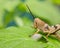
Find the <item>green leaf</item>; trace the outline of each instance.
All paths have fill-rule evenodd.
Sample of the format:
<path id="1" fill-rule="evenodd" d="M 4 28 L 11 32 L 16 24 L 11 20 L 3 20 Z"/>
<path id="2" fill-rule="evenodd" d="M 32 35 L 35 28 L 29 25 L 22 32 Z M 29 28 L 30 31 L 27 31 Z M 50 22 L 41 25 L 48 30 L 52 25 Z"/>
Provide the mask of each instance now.
<path id="1" fill-rule="evenodd" d="M 14 1 L 10 0 L 0 0 L 0 8 L 1 6 L 0 11 L 0 28 L 3 28 L 5 26 L 3 22 L 3 18 L 5 14 L 4 15 L 6 9 L 8 11 L 11 12 L 15 9 L 14 8 L 21 2 L 18 0 L 12 0 Z"/>
<path id="2" fill-rule="evenodd" d="M 59 5 L 60 5 L 60 0 L 53 0 L 53 3 Z"/>
<path id="3" fill-rule="evenodd" d="M 36 41 L 29 37 L 29 35 L 35 32 L 33 28 L 26 26 L 18 28 L 14 27 L 9 27 L 5 29 L 0 30 L 0 48 L 52 48 L 50 47 L 54 48 L 58 48 L 56 47 L 60 48 L 60 42 L 57 40 L 53 38 L 53 39 L 49 37 L 48 39 L 49 41 L 45 43 L 46 42 L 42 42 L 40 39 L 40 41 Z"/>
<path id="4" fill-rule="evenodd" d="M 23 3 L 18 4 L 17 6 L 15 6 L 15 8 L 13 9 L 13 11 L 10 10 L 10 11 L 6 9 L 5 9 L 5 13 L 3 17 L 4 17 L 4 26 L 6 27 L 10 22 L 15 20 L 15 23 L 18 24 L 18 26 L 20 26 L 19 23 L 16 22 L 20 21 L 20 19 L 17 20 L 17 16 L 23 16 L 23 15 L 20 15 L 26 12 L 26 6 Z M 10 8 L 11 8 L 11 7 Z M 20 17 L 19 17 L 20 18 Z M 15 18 L 15 19 L 14 19 Z"/>
<path id="5" fill-rule="evenodd" d="M 10 12 L 6 11 L 5 12 L 3 20 L 4 26 L 5 28 L 8 24 L 10 22 L 14 19 L 13 18 L 14 14 L 13 16 L 14 12 Z"/>
<path id="6" fill-rule="evenodd" d="M 23 13 L 24 12 L 26 12 L 26 5 L 24 3 L 20 3 L 17 7 L 18 10 Z"/>
<path id="7" fill-rule="evenodd" d="M 11 48 L 9 47 L 14 48 L 42 48 L 46 47 L 46 43 L 38 42 L 35 41 L 30 38 L 29 36 L 33 31 L 34 33 L 34 29 L 33 29 L 29 27 L 24 26 L 26 27 L 20 28 L 12 27 L 0 30 L 0 48 Z M 28 29 L 28 30 L 27 31 L 27 29 Z"/>

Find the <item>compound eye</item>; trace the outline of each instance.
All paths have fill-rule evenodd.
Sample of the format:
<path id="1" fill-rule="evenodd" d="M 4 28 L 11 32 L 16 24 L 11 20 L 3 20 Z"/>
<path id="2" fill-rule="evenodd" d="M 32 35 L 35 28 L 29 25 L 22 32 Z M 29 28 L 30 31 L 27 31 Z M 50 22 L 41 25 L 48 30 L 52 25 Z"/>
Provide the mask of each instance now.
<path id="1" fill-rule="evenodd" d="M 37 28 L 37 22 L 35 22 L 34 25 L 35 28 Z"/>

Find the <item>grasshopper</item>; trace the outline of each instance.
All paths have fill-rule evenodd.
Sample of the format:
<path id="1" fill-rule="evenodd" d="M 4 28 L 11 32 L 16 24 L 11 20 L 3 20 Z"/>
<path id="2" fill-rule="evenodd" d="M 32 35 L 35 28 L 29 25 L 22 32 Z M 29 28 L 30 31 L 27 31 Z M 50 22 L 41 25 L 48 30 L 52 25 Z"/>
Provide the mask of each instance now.
<path id="1" fill-rule="evenodd" d="M 39 18 L 35 18 L 34 21 L 34 28 L 38 29 L 37 30 L 34 34 L 38 34 L 39 31 L 43 31 L 43 33 L 47 33 L 46 37 L 47 37 L 51 34 L 55 34 L 56 36 L 56 32 L 60 30 L 60 25 L 59 24 L 52 26 L 50 26 L 46 23 L 40 19 Z M 34 17 L 29 7 L 27 6 L 29 5 L 26 5 L 32 16 Z"/>
<path id="2" fill-rule="evenodd" d="M 36 34 L 40 31 L 41 31 L 42 29 L 43 33 L 47 33 L 46 37 L 50 36 L 49 35 L 54 33 L 60 30 L 60 25 L 59 24 L 52 26 L 50 26 L 46 23 L 40 19 L 39 18 L 35 18 L 34 21 L 34 27 L 38 30 L 34 33 Z"/>

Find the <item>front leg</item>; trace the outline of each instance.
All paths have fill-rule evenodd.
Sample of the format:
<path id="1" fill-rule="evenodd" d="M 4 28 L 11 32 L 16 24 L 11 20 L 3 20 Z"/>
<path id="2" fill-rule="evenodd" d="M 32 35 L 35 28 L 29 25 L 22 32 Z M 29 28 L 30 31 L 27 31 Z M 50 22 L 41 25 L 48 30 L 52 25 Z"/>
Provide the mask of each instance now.
<path id="1" fill-rule="evenodd" d="M 41 30 L 37 29 L 37 31 L 33 34 L 28 36 L 30 37 L 36 34 L 39 34 L 37 33 Z"/>
<path id="2" fill-rule="evenodd" d="M 37 28 L 37 31 L 33 34 L 36 34 L 41 30 Z"/>

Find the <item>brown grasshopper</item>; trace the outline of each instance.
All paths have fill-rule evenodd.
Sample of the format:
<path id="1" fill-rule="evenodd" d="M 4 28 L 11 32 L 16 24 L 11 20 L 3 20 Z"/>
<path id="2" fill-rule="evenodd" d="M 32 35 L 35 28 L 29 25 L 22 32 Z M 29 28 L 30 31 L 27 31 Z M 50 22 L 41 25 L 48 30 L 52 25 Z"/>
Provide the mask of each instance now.
<path id="1" fill-rule="evenodd" d="M 43 33 L 47 33 L 46 37 L 47 37 L 51 34 L 55 34 L 56 36 L 56 32 L 60 30 L 60 25 L 50 26 L 46 23 L 40 19 L 39 18 L 35 18 L 34 21 L 34 28 L 38 29 L 37 30 L 34 34 L 36 34 L 40 31 L 43 31 Z M 29 5 L 26 5 L 30 12 L 33 17 L 34 17 L 31 11 L 28 6 Z"/>
<path id="2" fill-rule="evenodd" d="M 60 25 L 50 26 L 46 23 L 38 18 L 35 18 L 34 23 L 34 27 L 38 29 L 37 30 L 35 33 L 36 34 L 40 31 L 41 31 L 42 29 L 43 33 L 47 33 L 46 37 L 50 36 L 49 35 L 54 33 L 60 30 Z"/>

